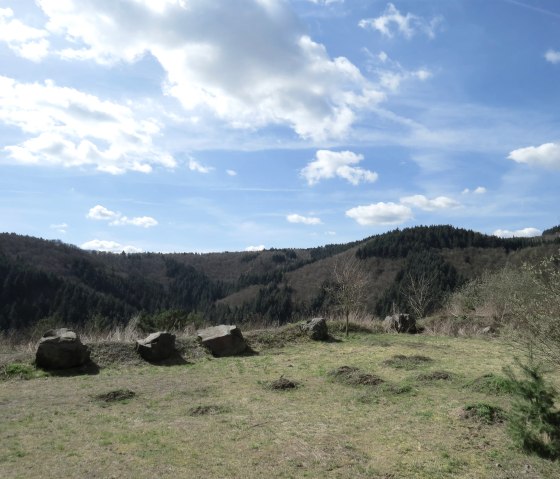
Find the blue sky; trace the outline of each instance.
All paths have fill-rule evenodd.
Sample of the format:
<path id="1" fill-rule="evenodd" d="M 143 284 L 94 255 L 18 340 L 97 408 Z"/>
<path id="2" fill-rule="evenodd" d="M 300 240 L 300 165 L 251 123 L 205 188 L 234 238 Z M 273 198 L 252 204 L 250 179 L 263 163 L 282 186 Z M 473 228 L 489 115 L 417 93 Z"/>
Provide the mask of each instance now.
<path id="1" fill-rule="evenodd" d="M 304 247 L 352 241 L 393 229 L 423 224 L 450 224 L 500 236 L 532 236 L 560 222 L 560 3 L 556 0 L 413 0 L 403 1 L 345 0 L 0 0 L 0 230 L 65 241 L 85 248 L 112 251 L 234 251 L 265 248 Z"/>

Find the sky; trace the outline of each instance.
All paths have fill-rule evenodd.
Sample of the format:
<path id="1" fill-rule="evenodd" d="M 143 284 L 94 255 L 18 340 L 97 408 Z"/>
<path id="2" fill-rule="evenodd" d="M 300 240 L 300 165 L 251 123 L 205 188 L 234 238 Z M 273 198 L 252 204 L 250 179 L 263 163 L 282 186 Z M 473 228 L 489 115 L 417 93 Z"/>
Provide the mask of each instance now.
<path id="1" fill-rule="evenodd" d="M 560 2 L 554 0 L 149 0 L 0 0 L 0 230 L 62 241 L 87 249 L 117 252 L 209 252 L 311 247 L 353 241 L 395 229 L 419 225 L 448 224 L 498 236 L 535 236 L 560 222 Z"/>

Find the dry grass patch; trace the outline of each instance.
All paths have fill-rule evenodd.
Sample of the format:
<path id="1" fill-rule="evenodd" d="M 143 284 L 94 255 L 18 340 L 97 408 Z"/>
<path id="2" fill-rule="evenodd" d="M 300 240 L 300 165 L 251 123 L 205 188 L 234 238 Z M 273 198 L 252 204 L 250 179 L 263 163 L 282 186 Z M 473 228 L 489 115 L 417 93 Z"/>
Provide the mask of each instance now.
<path id="1" fill-rule="evenodd" d="M 529 465 L 534 476 L 546 479 L 560 477 L 560 464 L 525 455 L 513 448 L 501 423 L 490 427 L 476 421 L 460 419 L 454 412 L 465 405 L 465 390 L 452 381 L 410 382 L 410 372 L 403 369 L 384 369 L 384 383 L 374 387 L 349 385 L 333 381 L 329 373 L 347 363 L 366 375 L 392 354 L 415 355 L 419 351 L 467 382 L 490 372 L 497 373 L 510 361 L 511 352 L 503 343 L 483 340 L 353 333 L 349 340 L 323 343 L 306 341 L 285 344 L 282 348 L 264 349 L 256 356 L 217 359 L 204 357 L 189 364 L 164 367 L 149 365 L 102 368 L 97 376 L 49 377 L 29 381 L 9 380 L 0 386 L 0 476 L 7 479 L 48 477 L 94 477 L 111 477 L 143 479 L 157 476 L 162 478 L 193 477 L 203 474 L 205 479 L 242 478 L 330 478 L 349 479 L 382 478 L 448 478 L 523 477 L 523 467 Z M 137 395 L 121 407 L 101 407 L 90 399 L 102 391 L 133 390 Z M 260 379 L 282 377 L 306 385 L 284 394 L 261 386 Z M 494 405 L 508 411 L 511 398 L 505 395 L 493 398 Z M 469 403 L 485 403 L 486 393 L 468 391 Z M 361 401 L 367 393 L 377 401 Z"/>

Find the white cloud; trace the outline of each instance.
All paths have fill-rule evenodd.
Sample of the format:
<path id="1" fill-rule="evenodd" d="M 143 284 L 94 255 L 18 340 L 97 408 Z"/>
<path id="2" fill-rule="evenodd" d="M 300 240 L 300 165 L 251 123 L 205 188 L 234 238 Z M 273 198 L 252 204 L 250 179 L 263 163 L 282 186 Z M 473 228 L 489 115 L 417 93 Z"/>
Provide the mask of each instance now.
<path id="1" fill-rule="evenodd" d="M 49 227 L 52 229 L 56 230 L 58 233 L 65 234 L 67 233 L 68 224 L 66 223 L 62 223 L 58 224 L 51 224 Z"/>
<path id="2" fill-rule="evenodd" d="M 487 190 L 486 188 L 482 186 L 478 186 L 473 192 L 475 194 L 484 194 L 488 191 Z"/>
<path id="3" fill-rule="evenodd" d="M 378 177 L 377 173 L 355 166 L 351 166 L 359 163 L 364 159 L 363 155 L 357 154 L 350 151 L 344 151 L 338 152 L 327 150 L 318 150 L 316 153 L 316 159 L 301 170 L 301 174 L 307 181 L 309 185 L 313 185 L 324 179 L 331 179 L 337 177 L 345 179 L 353 185 L 357 185 L 361 182 L 375 182 Z"/>
<path id="4" fill-rule="evenodd" d="M 555 64 L 560 63 L 560 51 L 557 51 L 550 49 L 545 53 L 545 59 L 549 62 L 553 64 Z"/>
<path id="5" fill-rule="evenodd" d="M 60 51 L 64 58 L 90 60 L 109 65 L 120 61 L 134 62 L 149 54 L 159 62 L 166 75 L 164 93 L 177 98 L 185 109 L 203 115 L 207 111 L 237 128 L 256 128 L 275 124 L 290 126 L 300 137 L 318 140 L 346 136 L 359 111 L 376 105 L 385 98 L 346 57 L 331 58 L 323 45 L 315 42 L 309 37 L 288 2 L 276 2 L 260 0 L 223 0 L 188 2 L 181 0 L 163 0 L 159 2 L 144 0 L 36 0 L 49 19 L 49 31 L 65 37 L 79 46 Z"/>
<path id="6" fill-rule="evenodd" d="M 127 171 L 150 172 L 153 164 L 173 168 L 177 163 L 170 155 L 154 147 L 153 140 L 160 130 L 160 126 L 153 120 L 139 120 L 129 107 L 110 101 L 104 101 L 95 96 L 71 88 L 59 87 L 48 81 L 44 84 L 34 83 L 21 83 L 8 77 L 0 76 L 0 122 L 18 128 L 31 137 L 18 145 L 10 145 L 3 147 L 11 160 L 24 164 L 53 165 L 68 167 L 94 166 L 97 170 L 117 175 Z"/>
<path id="7" fill-rule="evenodd" d="M 438 27 L 442 21 L 442 17 L 438 16 L 433 18 L 429 21 L 419 16 L 409 13 L 403 15 L 392 3 L 388 3 L 385 10 L 381 16 L 374 18 L 361 19 L 358 25 L 362 28 L 377 30 L 383 35 L 389 37 L 393 37 L 397 32 L 401 34 L 406 38 L 412 38 L 417 32 L 422 32 L 430 38 L 434 38 Z"/>
<path id="8" fill-rule="evenodd" d="M 297 214 L 290 214 L 286 216 L 287 221 L 291 223 L 300 223 L 308 225 L 317 225 L 321 224 L 321 222 L 320 218 L 316 217 L 307 217 Z"/>
<path id="9" fill-rule="evenodd" d="M 27 25 L 16 19 L 13 19 L 14 13 L 12 9 L 8 8 L 0 8 L 0 42 L 5 42 L 11 50 L 20 56 L 29 60 L 37 62 L 41 60 L 47 56 L 49 52 L 49 42 L 46 38 L 50 35 L 46 30 L 34 28 Z"/>
<path id="10" fill-rule="evenodd" d="M 89 209 L 86 218 L 96 220 L 106 220 L 111 221 L 117 219 L 122 215 L 120 213 L 114 212 L 108 209 L 101 205 L 97 205 Z"/>
<path id="11" fill-rule="evenodd" d="M 518 163 L 523 163 L 532 166 L 542 167 L 552 169 L 560 169 L 560 143 L 546 143 L 536 147 L 532 146 L 514 150 L 509 154 L 508 159 L 512 160 Z"/>
<path id="12" fill-rule="evenodd" d="M 189 164 L 188 166 L 191 171 L 194 171 L 205 174 L 210 172 L 215 169 L 212 167 L 202 165 L 201 163 L 192 158 L 189 159 Z"/>
<path id="13" fill-rule="evenodd" d="M 225 171 L 227 172 L 226 173 L 230 176 L 237 176 L 237 172 L 234 170 L 229 169 Z"/>
<path id="14" fill-rule="evenodd" d="M 142 253 L 143 250 L 134 246 L 128 245 L 123 245 L 119 243 L 114 241 L 96 239 L 83 243 L 80 247 L 86 250 L 94 250 L 103 252 L 120 253 L 124 252 L 128 254 L 133 253 Z"/>
<path id="15" fill-rule="evenodd" d="M 265 246 L 263 245 L 259 245 L 257 246 L 249 246 L 245 248 L 245 251 L 252 252 L 256 252 L 265 250 Z"/>
<path id="16" fill-rule="evenodd" d="M 521 229 L 512 231 L 513 230 L 501 229 L 495 230 L 492 235 L 504 238 L 521 237 L 531 237 L 540 236 L 542 233 L 542 231 L 531 227 Z"/>
<path id="17" fill-rule="evenodd" d="M 397 204 L 390 202 L 386 203 L 381 202 L 363 206 L 357 206 L 346 211 L 347 216 L 355 220 L 361 225 L 389 225 L 400 224 L 412 219 L 412 212 L 410 208 L 404 205 Z"/>
<path id="18" fill-rule="evenodd" d="M 448 197 L 442 196 L 437 197 L 433 199 L 429 199 L 423 195 L 413 195 L 401 198 L 400 199 L 401 204 L 413 207 L 419 208 L 426 211 L 432 211 L 440 209 L 455 208 L 461 206 L 458 202 Z"/>
<path id="19" fill-rule="evenodd" d="M 109 221 L 109 225 L 113 226 L 126 225 L 131 225 L 145 228 L 149 228 L 158 225 L 158 221 L 151 217 L 147 216 L 129 218 L 123 215 L 119 212 L 115 212 L 108 209 L 101 205 L 96 205 L 90 209 L 86 217 L 86 218 L 94 220 Z"/>
<path id="20" fill-rule="evenodd" d="M 399 62 L 390 58 L 386 52 L 382 51 L 376 55 L 371 52 L 368 48 L 364 47 L 362 51 L 367 58 L 366 63 L 366 70 L 378 76 L 378 83 L 381 88 L 392 92 L 396 92 L 404 81 L 414 80 L 425 81 L 431 78 L 433 75 L 431 71 L 424 67 L 416 70 L 408 70 L 402 66 Z"/>
<path id="21" fill-rule="evenodd" d="M 110 223 L 110 225 L 131 225 L 140 227 L 147 228 L 153 227 L 158 225 L 158 221 L 151 217 L 147 216 L 129 218 L 125 216 L 122 216 Z"/>

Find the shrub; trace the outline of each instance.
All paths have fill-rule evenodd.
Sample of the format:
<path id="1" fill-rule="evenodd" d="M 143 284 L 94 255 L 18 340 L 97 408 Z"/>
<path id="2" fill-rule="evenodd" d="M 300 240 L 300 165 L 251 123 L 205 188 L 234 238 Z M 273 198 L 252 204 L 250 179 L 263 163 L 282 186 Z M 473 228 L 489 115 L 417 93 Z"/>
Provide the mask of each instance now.
<path id="1" fill-rule="evenodd" d="M 530 357 L 529 363 L 524 364 L 519 361 L 517 363 L 525 379 L 518 379 L 510 369 L 506 369 L 506 373 L 511 380 L 514 387 L 515 400 L 510 413 L 508 425 L 509 434 L 517 445 L 527 452 L 536 454 L 541 457 L 555 459 L 560 457 L 560 412 L 554 408 L 554 403 L 557 396 L 556 390 L 543 379 L 544 369 Z"/>

